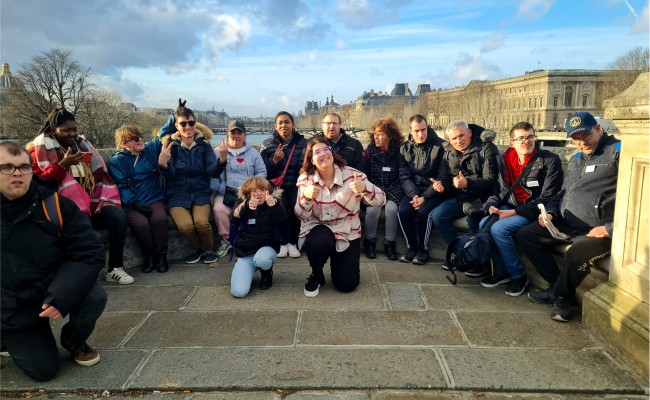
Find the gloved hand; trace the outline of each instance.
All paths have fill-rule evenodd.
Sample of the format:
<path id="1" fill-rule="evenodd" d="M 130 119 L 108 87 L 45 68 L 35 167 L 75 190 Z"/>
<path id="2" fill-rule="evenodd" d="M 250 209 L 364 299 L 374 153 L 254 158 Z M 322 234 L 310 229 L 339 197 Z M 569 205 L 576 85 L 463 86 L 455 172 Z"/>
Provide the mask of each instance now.
<path id="1" fill-rule="evenodd" d="M 144 216 L 149 217 L 152 213 L 151 207 L 140 203 L 137 203 L 133 205 L 133 209 L 139 212 L 144 215 Z"/>

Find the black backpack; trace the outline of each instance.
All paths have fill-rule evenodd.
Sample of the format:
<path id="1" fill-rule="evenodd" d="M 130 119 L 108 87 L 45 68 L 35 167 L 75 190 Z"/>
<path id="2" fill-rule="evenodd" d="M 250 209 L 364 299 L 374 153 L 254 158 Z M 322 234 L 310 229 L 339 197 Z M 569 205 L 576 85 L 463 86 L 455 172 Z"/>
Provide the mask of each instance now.
<path id="1" fill-rule="evenodd" d="M 499 218 L 499 214 L 491 214 L 478 232 L 471 232 L 453 239 L 448 246 L 446 254 L 446 264 L 454 277 L 447 277 L 451 283 L 455 285 L 457 281 L 455 271 L 465 272 L 474 269 L 478 269 L 491 262 L 491 256 L 492 240 L 490 232 L 490 228 Z"/>

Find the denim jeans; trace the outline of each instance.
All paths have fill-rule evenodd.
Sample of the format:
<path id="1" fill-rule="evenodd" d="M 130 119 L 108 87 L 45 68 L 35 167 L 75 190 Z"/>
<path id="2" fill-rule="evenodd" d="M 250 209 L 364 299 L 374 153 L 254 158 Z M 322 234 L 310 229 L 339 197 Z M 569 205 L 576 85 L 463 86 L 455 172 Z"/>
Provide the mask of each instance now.
<path id="1" fill-rule="evenodd" d="M 433 210 L 429 216 L 429 218 L 432 222 L 434 227 L 442 238 L 448 245 L 458 234 L 453 222 L 459 218 L 465 216 L 462 208 L 462 204 L 458 203 L 454 197 L 446 200 Z M 478 231 L 478 225 L 472 218 L 467 217 L 468 226 L 470 231 Z"/>
<path id="2" fill-rule="evenodd" d="M 244 297 L 249 293 L 254 274 L 258 268 L 265 270 L 271 269 L 277 258 L 277 254 L 273 248 L 269 246 L 264 246 L 257 250 L 257 252 L 252 256 L 238 257 L 233 269 L 231 276 L 231 295 L 235 297 Z"/>
<path id="3" fill-rule="evenodd" d="M 385 237 L 386 241 L 395 241 L 398 224 L 398 206 L 391 200 L 387 200 L 385 206 Z M 365 239 L 376 239 L 377 228 L 382 207 L 367 207 L 366 210 L 364 229 L 365 227 Z"/>
<path id="4" fill-rule="evenodd" d="M 493 250 L 492 255 L 494 270 L 493 275 L 508 275 L 513 279 L 522 278 L 525 274 L 525 270 L 524 266 L 521 262 L 517 250 L 517 245 L 515 241 L 515 237 L 518 230 L 532 222 L 532 221 L 519 215 L 515 215 L 497 221 L 491 227 L 490 232 L 496 246 Z M 506 206 L 502 206 L 500 210 L 509 210 L 513 208 Z M 486 217 L 481 220 L 480 226 L 482 227 L 488 217 Z"/>

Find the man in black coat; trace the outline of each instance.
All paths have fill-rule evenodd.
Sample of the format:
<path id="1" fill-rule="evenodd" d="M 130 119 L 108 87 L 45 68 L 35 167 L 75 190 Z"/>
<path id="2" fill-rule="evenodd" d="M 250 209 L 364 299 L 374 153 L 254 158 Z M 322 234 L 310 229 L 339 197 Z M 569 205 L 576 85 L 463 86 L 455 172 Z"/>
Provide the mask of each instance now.
<path id="1" fill-rule="evenodd" d="M 365 166 L 365 160 L 363 156 L 364 149 L 360 141 L 350 136 L 340 127 L 341 123 L 341 119 L 339 115 L 335 113 L 330 113 L 324 116 L 322 123 L 323 135 L 327 140 L 334 153 L 337 154 L 346 160 L 348 166 L 364 172 Z"/>
<path id="2" fill-rule="evenodd" d="M 82 213 L 72 201 L 62 196 L 58 196 L 58 211 L 45 213 L 45 200 L 54 194 L 56 187 L 34 180 L 30 157 L 26 150 L 13 142 L 1 142 L 0 147 L 1 240 L 0 282 L 2 290 L 1 326 L 2 344 L 10 354 L 15 364 L 29 376 L 39 382 L 53 379 L 59 368 L 59 352 L 49 324 L 49 319 L 59 320 L 70 314 L 69 322 L 63 326 L 61 333 L 61 345 L 70 352 L 77 363 L 83 366 L 92 366 L 101 360 L 98 352 L 86 343 L 104 309 L 107 298 L 106 292 L 97 282 L 97 278 L 104 265 L 104 247 L 93 231 L 89 218 Z"/>

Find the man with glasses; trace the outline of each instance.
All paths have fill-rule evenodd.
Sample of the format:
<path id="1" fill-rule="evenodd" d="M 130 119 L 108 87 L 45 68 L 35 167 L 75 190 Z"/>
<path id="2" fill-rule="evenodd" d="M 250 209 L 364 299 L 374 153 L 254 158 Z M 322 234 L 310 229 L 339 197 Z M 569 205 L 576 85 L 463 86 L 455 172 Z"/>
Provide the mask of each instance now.
<path id="1" fill-rule="evenodd" d="M 1 239 L 0 282 L 2 290 L 1 329 L 1 340 L 18 368 L 34 380 L 45 381 L 55 378 L 61 358 L 48 320 L 59 320 L 69 315 L 69 321 L 61 329 L 61 344 L 80 366 L 91 366 L 100 361 L 99 353 L 86 343 L 104 309 L 107 298 L 106 292 L 97 282 L 97 278 L 104 265 L 105 258 L 103 245 L 93 231 L 90 221 L 70 199 L 58 195 L 57 217 L 46 213 L 46 200 L 50 205 L 58 185 L 55 181 L 42 181 L 34 179 L 29 153 L 14 142 L 0 142 Z M 60 224 L 51 222 L 56 217 Z"/>
<path id="2" fill-rule="evenodd" d="M 341 119 L 339 115 L 335 113 L 329 113 L 323 118 L 322 125 L 323 135 L 327 140 L 330 146 L 334 152 L 346 160 L 347 165 L 360 171 L 364 172 L 365 162 L 363 155 L 363 147 L 360 141 L 348 135 L 341 127 Z"/>
<path id="3" fill-rule="evenodd" d="M 580 150 L 569 162 L 563 187 L 547 204 L 548 218 L 559 231 L 570 236 L 568 240 L 555 239 L 549 232 L 541 214 L 537 221 L 519 230 L 517 239 L 523 251 L 539 273 L 549 284 L 549 289 L 529 293 L 528 297 L 533 302 L 553 305 L 551 319 L 563 322 L 569 321 L 571 316 L 569 306 L 577 287 L 590 271 L 590 267 L 594 261 L 604 257 L 609 253 L 611 246 L 620 149 L 621 142 L 604 132 L 593 116 L 587 112 L 577 112 L 566 120 L 566 134 Z M 554 260 L 551 245 L 571 244 L 564 257 L 561 271 Z"/>
<path id="4" fill-rule="evenodd" d="M 520 296 L 526 289 L 528 282 L 524 267 L 519 258 L 515 236 L 518 230 L 536 220 L 539 213 L 538 204 L 546 204 L 562 187 L 563 175 L 562 164 L 559 156 L 536 145 L 535 129 L 529 122 L 519 122 L 510 129 L 510 146 L 499 159 L 500 171 L 498 182 L 498 198 L 495 194 L 487 200 L 483 208 L 491 214 L 499 214 L 499 220 L 492 225 L 490 232 L 494 241 L 492 275 L 480 281 L 483 287 L 491 288 L 508 283 L 504 293 L 509 296 Z M 503 197 L 516 180 L 524 171 L 529 162 L 534 162 L 507 199 Z M 498 206 L 498 199 L 503 199 L 502 206 Z"/>

